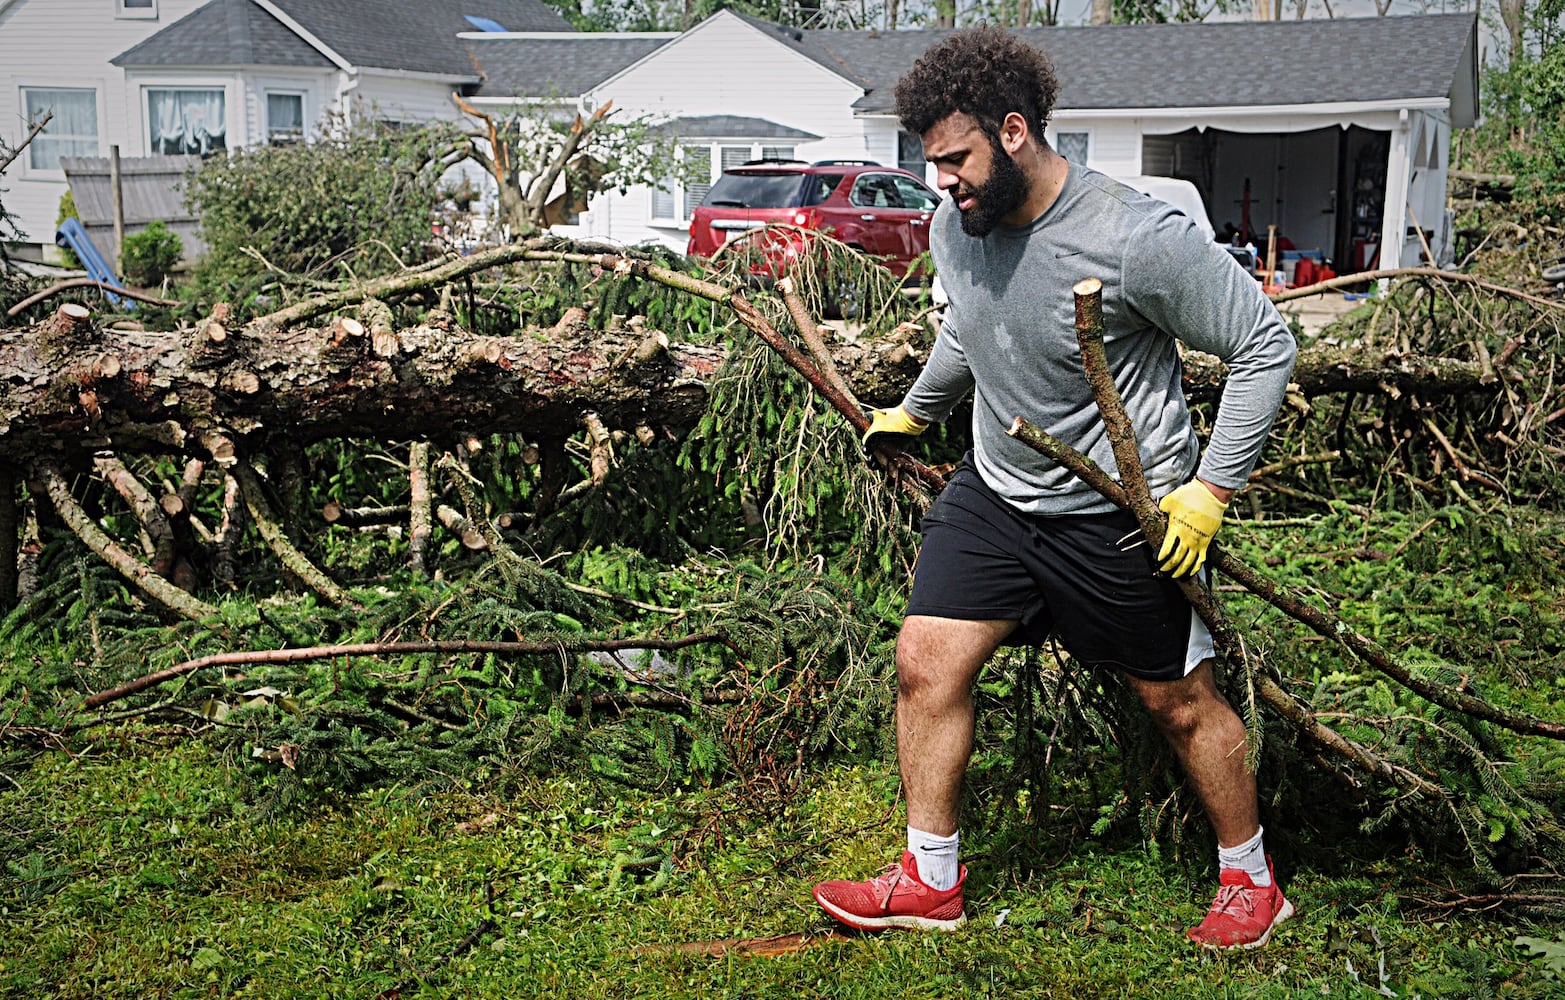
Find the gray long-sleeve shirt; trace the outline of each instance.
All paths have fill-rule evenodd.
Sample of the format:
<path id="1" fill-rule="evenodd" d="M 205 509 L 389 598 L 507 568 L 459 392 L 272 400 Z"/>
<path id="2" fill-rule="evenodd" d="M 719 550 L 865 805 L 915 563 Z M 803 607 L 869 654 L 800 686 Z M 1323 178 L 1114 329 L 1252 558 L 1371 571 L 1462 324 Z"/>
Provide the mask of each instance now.
<path id="1" fill-rule="evenodd" d="M 1075 332 L 1073 284 L 1092 276 L 1102 281 L 1106 354 L 1138 438 L 1142 463 L 1153 495 L 1163 495 L 1196 474 L 1218 486 L 1237 488 L 1245 484 L 1282 402 L 1297 349 L 1288 327 L 1252 277 L 1177 210 L 1088 168 L 1071 163 L 1064 186 L 1050 208 L 1025 227 L 1000 226 L 983 239 L 963 234 L 955 205 L 945 200 L 935 215 L 931 236 L 934 265 L 950 298 L 940 334 L 923 371 L 903 401 L 909 413 L 924 421 L 943 422 L 967 391 L 973 390 L 973 453 L 977 471 L 989 485 L 1021 511 L 1044 514 L 1102 512 L 1113 506 L 1066 470 L 1005 433 L 1018 415 L 1074 447 L 1117 476 L 1117 467 L 1102 419 L 1084 374 Z M 1229 375 L 1206 454 L 1202 458 L 1183 392 L 1177 340 L 1226 361 Z"/>

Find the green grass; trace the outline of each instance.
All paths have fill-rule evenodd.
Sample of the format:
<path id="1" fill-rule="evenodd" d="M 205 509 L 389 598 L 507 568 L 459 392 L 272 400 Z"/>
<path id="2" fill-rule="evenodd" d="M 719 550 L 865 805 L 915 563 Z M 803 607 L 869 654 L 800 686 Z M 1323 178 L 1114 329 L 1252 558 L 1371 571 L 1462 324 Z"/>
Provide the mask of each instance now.
<path id="1" fill-rule="evenodd" d="M 284 819 L 258 819 L 241 801 L 239 776 L 201 744 L 128 728 L 80 752 L 40 755 L 0 797 L 0 994 L 12 997 L 895 997 L 1376 997 L 1384 986 L 1401 997 L 1551 997 L 1565 992 L 1512 941 L 1519 935 L 1553 939 L 1559 929 L 1496 917 L 1421 918 L 1402 901 L 1436 870 L 1418 854 L 1352 859 L 1332 850 L 1278 861 L 1298 914 L 1264 950 L 1235 956 L 1207 956 L 1185 944 L 1180 931 L 1201 916 L 1214 886 L 1205 862 L 1090 840 L 1052 847 L 1031 876 L 1001 866 L 985 852 L 988 832 L 970 830 L 969 925 L 952 935 L 827 936 L 833 927 L 809 898 L 818 878 L 869 875 L 901 849 L 902 829 L 894 774 L 884 765 L 824 771 L 778 816 L 759 816 L 726 789 L 643 792 L 567 777 L 511 778 L 504 797 L 478 788 L 430 795 L 404 786 L 333 802 L 324 797 Z M 681 954 L 680 943 L 804 933 L 820 939 L 779 957 Z"/>

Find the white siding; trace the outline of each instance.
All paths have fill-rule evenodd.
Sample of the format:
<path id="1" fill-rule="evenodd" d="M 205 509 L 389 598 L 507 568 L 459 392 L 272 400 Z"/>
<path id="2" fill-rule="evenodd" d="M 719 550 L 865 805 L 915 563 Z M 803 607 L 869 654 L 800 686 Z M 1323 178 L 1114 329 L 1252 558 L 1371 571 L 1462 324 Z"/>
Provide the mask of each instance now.
<path id="1" fill-rule="evenodd" d="M 138 155 L 141 112 L 126 89 L 124 73 L 108 61 L 201 6 L 206 0 L 158 0 L 158 18 L 116 18 L 116 0 L 21 0 L 0 10 L 0 135 L 12 146 L 26 135 L 22 88 L 31 86 L 93 88 L 99 93 L 99 155 L 108 155 L 110 145 L 120 144 L 123 155 Z M 24 163 L 25 153 L 0 179 L 6 209 L 17 218 L 26 240 L 51 246 L 59 199 L 67 189 L 62 171 L 33 171 Z"/>
<path id="2" fill-rule="evenodd" d="M 1089 117 L 1061 116 L 1051 122 L 1050 133 L 1067 132 L 1088 132 L 1090 137 L 1088 166 L 1113 176 L 1132 176 L 1144 173 L 1141 164 L 1141 133 L 1139 121 L 1132 119 L 1094 119 Z"/>
<path id="3" fill-rule="evenodd" d="M 460 120 L 462 115 L 451 99 L 451 93 L 458 88 L 452 81 L 379 73 L 364 72 L 352 93 L 355 114 L 367 107 L 375 119 L 405 122 L 426 122 L 434 120 Z"/>
<path id="4" fill-rule="evenodd" d="M 823 137 L 817 141 L 791 143 L 800 159 L 867 158 L 895 164 L 895 128 L 873 153 L 867 148 L 864 123 L 853 115 L 851 104 L 863 94 L 861 89 L 729 13 L 719 13 L 594 90 L 590 96 L 599 103 L 608 100 L 630 113 L 675 117 L 725 115 L 761 118 Z M 651 226 L 651 193 L 640 189 L 623 196 L 611 194 L 594 198 L 575 232 L 612 239 L 628 244 L 654 241 L 683 251 L 689 238 L 685 227 Z"/>
<path id="5" fill-rule="evenodd" d="M 732 115 L 763 118 L 824 137 L 810 155 L 863 158 L 866 154 L 863 128 L 850 109 L 863 91 L 831 71 L 789 49 L 737 17 L 721 12 L 592 92 L 596 100 L 612 99 L 617 107 L 636 112 L 677 116 Z"/>
<path id="6" fill-rule="evenodd" d="M 300 94 L 303 98 L 304 131 L 306 138 L 314 134 L 323 114 L 334 106 L 337 74 L 335 70 L 292 70 L 281 68 L 270 68 L 260 73 L 242 79 L 244 112 L 242 142 L 235 142 L 232 146 L 259 144 L 267 141 L 267 97 L 269 93 Z"/>

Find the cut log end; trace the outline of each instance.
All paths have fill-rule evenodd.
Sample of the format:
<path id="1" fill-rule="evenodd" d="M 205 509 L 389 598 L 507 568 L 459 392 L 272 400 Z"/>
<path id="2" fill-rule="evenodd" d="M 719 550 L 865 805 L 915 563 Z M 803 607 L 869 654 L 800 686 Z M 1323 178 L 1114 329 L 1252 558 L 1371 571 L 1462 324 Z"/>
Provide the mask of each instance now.
<path id="1" fill-rule="evenodd" d="M 122 363 L 118 357 L 111 355 L 101 355 L 95 358 L 91 366 L 91 374 L 94 381 L 116 378 L 122 370 Z"/>
<path id="2" fill-rule="evenodd" d="M 666 334 L 660 331 L 656 331 L 641 340 L 633 351 L 631 361 L 632 366 L 638 368 L 667 358 L 670 344 L 669 339 Z"/>
<path id="3" fill-rule="evenodd" d="M 70 335 L 88 332 L 92 327 L 91 311 L 85 306 L 77 303 L 66 303 L 59 306 L 53 316 L 47 322 L 48 330 L 55 335 Z"/>
<path id="4" fill-rule="evenodd" d="M 374 329 L 371 334 L 371 341 L 372 351 L 377 357 L 388 358 L 396 356 L 401 348 L 401 343 L 396 331 L 389 329 Z"/>
<path id="5" fill-rule="evenodd" d="M 331 346 L 337 347 L 348 341 L 359 341 L 365 336 L 366 330 L 362 323 L 350 317 L 337 317 L 331 325 Z"/>
<path id="6" fill-rule="evenodd" d="M 217 463 L 221 467 L 227 468 L 237 464 L 236 449 L 232 441 L 225 436 L 214 431 L 202 432 L 200 439 L 202 445 Z"/>
<path id="7" fill-rule="evenodd" d="M 504 355 L 503 345 L 497 339 L 484 337 L 473 341 L 466 350 L 466 356 L 469 363 L 498 364 Z"/>
<path id="8" fill-rule="evenodd" d="M 1096 278 L 1086 278 L 1076 283 L 1073 287 L 1073 293 L 1078 296 L 1089 296 L 1101 292 L 1102 286 L 1101 280 Z"/>

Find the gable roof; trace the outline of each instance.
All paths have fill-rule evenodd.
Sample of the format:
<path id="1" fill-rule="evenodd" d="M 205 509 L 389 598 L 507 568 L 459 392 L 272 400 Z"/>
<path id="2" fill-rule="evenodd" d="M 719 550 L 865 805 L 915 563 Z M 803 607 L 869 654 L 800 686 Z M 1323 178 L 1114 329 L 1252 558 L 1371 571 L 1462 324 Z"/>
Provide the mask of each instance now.
<path id="1" fill-rule="evenodd" d="M 535 0 L 304 0 L 214 0 L 111 60 L 118 66 L 337 65 L 434 75 L 461 80 L 477 79 L 468 50 L 460 34 L 475 30 L 467 15 L 488 19 L 511 31 L 576 32 L 556 9 Z M 301 45 L 316 55 L 309 62 L 299 49 Z"/>
<path id="2" fill-rule="evenodd" d="M 458 34 L 475 30 L 465 14 L 490 19 L 510 31 L 572 32 L 576 31 L 557 10 L 537 0 L 353 0 L 269 0 L 355 66 L 470 77 L 474 74 L 467 50 Z"/>
<path id="3" fill-rule="evenodd" d="M 493 38 L 472 35 L 465 40 L 482 82 L 475 94 L 480 97 L 575 97 L 585 93 L 609 77 L 675 39 L 676 33 L 625 34 L 562 33 L 560 37 L 518 39 L 502 35 Z"/>
<path id="4" fill-rule="evenodd" d="M 1016 34 L 1050 55 L 1062 85 L 1056 107 L 1071 110 L 1293 106 L 1314 103 L 1362 103 L 1450 98 L 1454 124 L 1470 124 L 1476 112 L 1477 19 L 1475 14 L 1422 15 L 1264 22 L 1248 21 L 1017 29 Z M 866 94 L 854 106 L 862 114 L 892 114 L 894 85 L 925 49 L 951 33 L 948 29 L 903 32 L 811 30 L 795 41 L 783 30 L 777 37 L 819 62 L 821 53 L 836 63 L 838 72 L 864 87 Z M 1246 57 L 1253 71 L 1241 74 L 1230 70 L 1237 57 Z"/>
<path id="5" fill-rule="evenodd" d="M 654 131 L 679 136 L 724 139 L 771 139 L 804 142 L 822 139 L 820 135 L 761 118 L 732 115 L 681 116 L 659 125 Z"/>
<path id="6" fill-rule="evenodd" d="M 250 0 L 214 0 L 110 60 L 116 66 L 203 66 L 256 65 L 314 67 L 331 67 L 331 61 L 271 14 Z"/>

